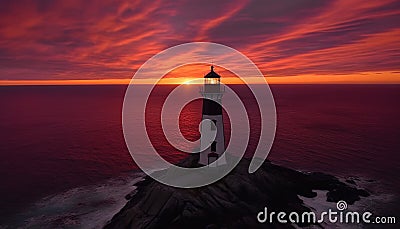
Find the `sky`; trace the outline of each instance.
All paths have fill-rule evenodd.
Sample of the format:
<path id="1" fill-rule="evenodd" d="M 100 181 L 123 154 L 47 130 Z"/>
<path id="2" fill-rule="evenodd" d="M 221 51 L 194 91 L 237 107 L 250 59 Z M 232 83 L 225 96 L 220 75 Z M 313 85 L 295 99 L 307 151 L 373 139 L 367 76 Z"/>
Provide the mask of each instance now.
<path id="1" fill-rule="evenodd" d="M 187 0 L 169 1 L 97 0 L 73 0 L 63 1 L 51 0 L 35 1 L 13 0 L 1 0 L 0 8 L 0 85 L 19 84 L 126 84 L 144 62 L 154 55 L 167 48 L 187 42 L 199 41 L 220 43 L 236 49 L 252 60 L 270 83 L 400 83 L 400 1 L 390 0 L 339 0 L 317 1 L 313 0 L 251 1 L 199 1 Z M 202 76 L 207 71 L 202 68 L 188 74 L 183 68 L 181 73 L 168 77 L 167 83 L 183 83 L 193 77 Z"/>

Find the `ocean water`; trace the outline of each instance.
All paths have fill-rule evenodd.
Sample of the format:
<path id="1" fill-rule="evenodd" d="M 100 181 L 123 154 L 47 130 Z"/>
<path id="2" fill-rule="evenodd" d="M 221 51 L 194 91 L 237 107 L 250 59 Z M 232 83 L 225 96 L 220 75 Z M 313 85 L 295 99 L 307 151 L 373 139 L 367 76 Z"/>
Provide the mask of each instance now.
<path id="1" fill-rule="evenodd" d="M 134 185 L 142 176 L 125 146 L 122 130 L 121 110 L 126 86 L 2 86 L 0 90 L 0 181 L 0 225 L 22 226 L 67 225 L 74 227 L 86 227 L 94 222 L 101 222 L 95 218 L 108 219 L 125 203 L 123 197 L 134 189 Z M 354 176 L 370 184 L 373 191 L 395 197 L 399 195 L 400 181 L 398 177 L 400 170 L 400 85 L 271 85 L 277 111 L 277 130 L 275 140 L 268 159 L 276 163 L 300 170 L 327 172 L 344 178 Z M 170 146 L 163 135 L 160 123 L 161 106 L 166 95 L 172 90 L 174 86 L 158 86 L 152 95 L 146 113 L 146 125 L 152 143 L 163 157 L 172 162 L 177 162 L 187 155 Z M 198 126 L 201 116 L 201 101 L 197 100 L 187 105 L 178 119 L 182 133 L 188 140 L 195 140 L 199 137 Z M 254 99 L 244 85 L 232 85 L 233 89 L 240 95 L 250 114 L 251 136 L 246 156 L 250 156 L 257 144 L 260 120 Z M 225 129 L 228 142 L 230 133 L 230 120 L 225 117 Z M 199 90 L 193 85 L 188 85 L 188 90 Z M 399 203 L 397 198 L 391 203 Z"/>

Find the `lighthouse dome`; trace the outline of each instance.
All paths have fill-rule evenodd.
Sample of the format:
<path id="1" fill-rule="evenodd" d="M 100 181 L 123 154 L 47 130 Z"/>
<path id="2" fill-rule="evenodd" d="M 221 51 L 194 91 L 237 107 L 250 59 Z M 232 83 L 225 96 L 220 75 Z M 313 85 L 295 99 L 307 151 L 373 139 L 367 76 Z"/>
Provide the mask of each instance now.
<path id="1" fill-rule="evenodd" d="M 220 74 L 219 76 L 215 71 L 214 73 L 214 66 L 211 66 L 211 71 L 207 74 L 206 74 L 204 78 L 220 78 Z"/>

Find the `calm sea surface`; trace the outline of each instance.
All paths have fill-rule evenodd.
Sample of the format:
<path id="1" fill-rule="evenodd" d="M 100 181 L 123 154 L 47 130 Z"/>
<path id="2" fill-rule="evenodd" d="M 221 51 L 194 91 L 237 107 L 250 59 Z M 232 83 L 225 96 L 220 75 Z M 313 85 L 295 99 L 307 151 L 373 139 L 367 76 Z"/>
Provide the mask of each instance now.
<path id="1" fill-rule="evenodd" d="M 121 120 L 121 112 L 126 86 L 2 86 L 0 90 L 0 219 L 6 219 L 24 210 L 43 197 L 94 184 L 98 184 L 113 178 L 127 176 L 133 171 L 137 169 L 124 143 Z M 302 170 L 328 172 L 342 177 L 355 176 L 374 181 L 380 184 L 385 192 L 399 194 L 400 182 L 399 176 L 400 172 L 400 85 L 271 85 L 275 99 L 277 112 L 277 131 L 275 141 L 268 159 L 276 163 Z M 162 156 L 170 161 L 177 162 L 186 155 L 169 146 L 162 134 L 158 113 L 164 97 L 174 87 L 170 86 L 160 86 L 152 95 L 146 121 L 151 140 Z M 190 140 L 195 140 L 199 137 L 198 126 L 201 116 L 201 101 L 195 101 L 185 107 L 180 117 L 180 127 L 185 137 Z M 260 125 L 260 121 L 254 101 L 244 86 L 234 85 L 233 89 L 240 94 L 250 113 L 251 137 L 247 155 L 249 156 L 257 144 L 257 135 Z M 226 131 L 229 139 L 229 119 L 225 118 Z"/>

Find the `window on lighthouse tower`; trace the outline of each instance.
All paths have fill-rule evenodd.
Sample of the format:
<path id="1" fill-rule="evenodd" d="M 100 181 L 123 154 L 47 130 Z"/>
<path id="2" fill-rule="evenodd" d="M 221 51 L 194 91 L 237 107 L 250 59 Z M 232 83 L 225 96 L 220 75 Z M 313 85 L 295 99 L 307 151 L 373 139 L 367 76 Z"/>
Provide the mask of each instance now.
<path id="1" fill-rule="evenodd" d="M 216 146 L 217 142 L 215 141 L 213 141 L 211 145 L 211 152 L 216 152 Z"/>
<path id="2" fill-rule="evenodd" d="M 217 120 L 212 120 L 213 124 L 211 124 L 211 130 L 213 130 L 213 131 L 216 130 L 216 123 L 217 123 Z M 214 124 L 214 125 L 213 125 Z"/>

